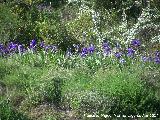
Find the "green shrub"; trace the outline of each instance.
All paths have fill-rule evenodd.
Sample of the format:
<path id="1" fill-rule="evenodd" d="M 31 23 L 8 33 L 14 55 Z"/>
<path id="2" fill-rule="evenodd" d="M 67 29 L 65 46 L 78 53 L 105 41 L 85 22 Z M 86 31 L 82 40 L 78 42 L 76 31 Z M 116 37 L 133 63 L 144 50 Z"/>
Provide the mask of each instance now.
<path id="1" fill-rule="evenodd" d="M 63 83 L 63 79 L 56 77 L 58 78 L 53 78 L 52 80 L 45 83 L 44 88 L 41 88 L 45 90 L 42 91 L 44 101 L 49 103 L 53 103 L 56 107 L 60 107 L 60 106 L 62 102 L 62 91 Z"/>
<path id="2" fill-rule="evenodd" d="M 67 30 L 66 26 L 61 22 L 59 14 L 61 14 L 61 12 L 59 11 L 53 11 L 50 13 L 44 11 L 41 16 L 43 16 L 41 20 L 36 22 L 36 25 L 35 30 L 37 34 L 38 38 L 39 38 L 43 39 L 46 43 L 59 45 L 59 48 L 63 50 L 64 51 L 68 50 L 66 49 L 73 46 L 72 45 L 75 43 L 78 43 L 77 39 L 70 33 Z"/>
<path id="3" fill-rule="evenodd" d="M 16 28 L 17 30 L 19 25 L 18 16 L 11 11 L 10 7 L 4 4 L 0 3 L 0 29 L 1 27 L 0 32 L 0 42 L 4 42 L 8 41 L 12 38 L 16 38 L 17 34 Z"/>
<path id="4" fill-rule="evenodd" d="M 0 106 L 0 120 L 18 120 L 16 119 L 21 120 L 28 120 L 30 119 L 26 117 L 28 116 L 26 116 L 21 113 L 19 113 L 15 110 L 13 108 L 10 104 L 10 103 L 5 100 L 3 101 L 1 101 Z"/>
<path id="5" fill-rule="evenodd" d="M 129 70 L 124 70 L 120 71 L 115 69 L 108 69 L 104 71 L 102 70 L 97 71 L 96 74 L 91 77 L 84 72 L 86 71 L 80 72 L 79 70 L 78 74 L 74 73 L 73 78 L 68 81 L 66 85 L 64 90 L 66 90 L 65 96 L 70 99 L 70 103 L 73 108 L 78 110 L 83 116 L 84 112 L 86 114 L 106 114 L 114 116 L 114 114 L 118 115 L 135 115 L 139 114 L 141 115 L 149 113 L 153 113 L 157 114 L 160 108 L 155 106 L 159 106 L 159 98 L 157 98 L 155 92 L 151 89 L 145 88 L 144 85 L 140 79 L 139 73 L 134 70 L 135 71 L 131 73 L 129 72 L 125 72 Z"/>

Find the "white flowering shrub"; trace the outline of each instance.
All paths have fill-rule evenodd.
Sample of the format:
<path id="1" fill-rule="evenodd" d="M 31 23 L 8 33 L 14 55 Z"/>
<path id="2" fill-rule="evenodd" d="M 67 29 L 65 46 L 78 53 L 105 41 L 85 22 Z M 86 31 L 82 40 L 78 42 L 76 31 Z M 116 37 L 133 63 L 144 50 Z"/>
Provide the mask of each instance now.
<path id="1" fill-rule="evenodd" d="M 128 4 L 124 2 L 122 4 L 122 8 L 121 8 L 117 11 L 115 11 L 114 7 L 113 9 L 99 10 L 99 8 L 96 8 L 96 4 L 100 4 L 101 3 L 96 3 L 96 1 L 86 1 L 84 0 L 80 2 L 75 0 L 73 1 L 69 1 L 69 3 L 75 3 L 79 4 L 79 11 L 77 19 L 68 22 L 68 30 L 77 36 L 77 39 L 82 39 L 82 34 L 84 31 L 91 36 L 87 36 L 87 40 L 91 40 L 88 38 L 93 35 L 95 40 L 96 38 L 96 43 L 100 43 L 105 39 L 107 39 L 114 43 L 114 41 L 118 41 L 122 44 L 127 46 L 131 41 L 133 39 L 138 39 L 142 42 L 142 46 L 148 46 L 148 43 L 159 43 L 158 37 L 160 34 L 160 27 L 159 22 L 158 20 L 160 16 L 160 11 L 156 8 L 158 7 L 153 7 L 152 3 L 146 3 L 146 5 L 142 5 L 145 3 L 138 1 L 133 1 L 135 2 L 128 1 L 129 3 Z M 134 18 L 133 19 L 134 13 L 132 17 L 129 13 L 133 12 L 133 10 L 132 9 L 136 6 L 139 10 L 139 12 L 135 11 L 139 15 L 135 16 L 138 18 Z M 119 3 L 115 3 L 116 5 Z"/>

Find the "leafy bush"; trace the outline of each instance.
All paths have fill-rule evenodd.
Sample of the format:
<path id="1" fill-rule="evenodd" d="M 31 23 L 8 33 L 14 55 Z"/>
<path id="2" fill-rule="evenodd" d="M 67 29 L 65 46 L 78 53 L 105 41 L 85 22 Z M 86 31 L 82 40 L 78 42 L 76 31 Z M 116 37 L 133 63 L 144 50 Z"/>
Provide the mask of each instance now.
<path id="1" fill-rule="evenodd" d="M 10 103 L 5 100 L 1 102 L 0 105 L 0 119 L 3 120 L 18 120 L 16 119 L 23 120 L 28 120 L 30 119 L 26 117 L 28 116 L 22 115 L 24 114 L 19 113 L 11 107 Z"/>
<path id="2" fill-rule="evenodd" d="M 86 12 L 77 18 L 77 19 L 67 23 L 67 30 L 71 33 L 72 33 L 75 38 L 82 42 L 84 42 L 84 38 L 86 41 L 90 41 L 91 35 L 95 34 L 91 32 L 94 32 L 90 30 L 93 28 L 93 25 L 94 27 L 90 13 L 86 11 Z M 87 35 L 89 36 L 86 36 Z"/>
<path id="3" fill-rule="evenodd" d="M 49 103 L 53 103 L 56 107 L 60 107 L 60 106 L 62 102 L 62 94 L 63 80 L 60 78 L 54 78 L 49 82 L 51 83 L 48 83 L 49 81 L 46 83 L 44 84 L 46 84 L 43 89 L 44 89 L 42 93 L 43 93 L 44 101 L 48 102 Z"/>
<path id="4" fill-rule="evenodd" d="M 10 40 L 10 38 L 15 38 L 17 36 L 17 32 L 16 29 L 18 29 L 19 24 L 18 20 L 18 16 L 12 12 L 8 6 L 4 4 L 1 3 L 0 6 L 0 29 L 1 27 L 0 32 L 0 42 L 5 42 Z"/>
<path id="5" fill-rule="evenodd" d="M 108 114 L 114 116 L 114 114 L 119 115 L 117 114 L 124 115 L 135 115 L 139 114 L 141 115 L 149 113 L 153 113 L 157 114 L 160 108 L 155 106 L 159 106 L 159 98 L 156 97 L 154 91 L 150 89 L 151 90 L 146 89 L 141 81 L 139 77 L 139 73 L 134 71 L 134 73 L 126 73 L 125 70 L 121 72 L 114 69 L 110 70 L 109 69 L 105 71 L 101 70 L 97 71 L 96 73 L 93 77 L 89 77 L 86 73 L 81 71 L 81 75 L 79 71 L 78 74 L 74 73 L 73 80 L 68 81 L 66 85 L 67 85 L 65 90 L 67 90 L 66 92 L 66 96 L 69 95 L 68 97 L 65 97 L 70 99 L 71 105 L 74 109 L 76 109 L 82 114 L 99 114 L 97 115 L 104 114 Z"/>
<path id="6" fill-rule="evenodd" d="M 43 18 L 42 17 L 41 21 L 37 21 L 36 24 L 35 30 L 38 36 L 38 38 L 40 38 L 45 41 L 45 42 L 50 44 L 54 44 L 58 45 L 58 47 L 64 51 L 68 50 L 66 49 L 73 46 L 72 45 L 75 43 L 79 43 L 78 42 L 74 36 L 71 35 L 73 34 L 68 33 L 66 26 L 61 22 L 59 14 L 60 14 L 60 11 L 53 12 L 49 13 L 44 11 L 42 14 Z"/>

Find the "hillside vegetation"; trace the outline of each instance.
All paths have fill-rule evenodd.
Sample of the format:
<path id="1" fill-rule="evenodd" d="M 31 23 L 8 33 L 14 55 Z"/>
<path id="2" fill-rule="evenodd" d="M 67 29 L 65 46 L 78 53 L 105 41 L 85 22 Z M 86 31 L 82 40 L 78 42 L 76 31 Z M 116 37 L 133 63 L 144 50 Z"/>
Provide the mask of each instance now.
<path id="1" fill-rule="evenodd" d="M 151 119 L 160 119 L 160 26 L 160 11 L 159 0 L 68 0 L 1 0 L 0 3 L 0 120 L 74 120 L 111 119 L 115 120 L 122 119 L 136 119 L 140 120 Z"/>

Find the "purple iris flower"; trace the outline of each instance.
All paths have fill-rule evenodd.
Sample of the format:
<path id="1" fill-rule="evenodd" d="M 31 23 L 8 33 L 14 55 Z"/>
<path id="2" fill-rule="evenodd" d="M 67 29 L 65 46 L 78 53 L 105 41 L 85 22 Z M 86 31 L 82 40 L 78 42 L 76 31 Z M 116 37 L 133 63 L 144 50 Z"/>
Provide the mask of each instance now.
<path id="1" fill-rule="evenodd" d="M 106 50 L 104 50 L 103 54 L 104 56 L 108 56 L 110 53 L 110 51 Z"/>
<path id="2" fill-rule="evenodd" d="M 14 42 L 10 42 L 8 45 L 8 49 L 12 49 L 13 43 Z"/>
<path id="3" fill-rule="evenodd" d="M 142 56 L 141 58 L 143 62 L 150 62 L 154 59 L 150 56 L 148 57 L 145 56 Z"/>
<path id="4" fill-rule="evenodd" d="M 0 45 L 0 50 L 4 48 L 2 47 L 4 47 L 2 43 Z"/>
<path id="5" fill-rule="evenodd" d="M 160 57 L 155 57 L 154 59 L 155 63 L 160 64 Z"/>
<path id="6" fill-rule="evenodd" d="M 122 55 L 122 53 L 120 52 L 116 52 L 115 55 L 115 57 L 119 59 Z"/>
<path id="7" fill-rule="evenodd" d="M 140 40 L 136 39 L 134 39 L 131 41 L 131 45 L 134 45 L 132 46 L 137 47 L 141 45 L 141 44 Z"/>
<path id="8" fill-rule="evenodd" d="M 41 41 L 40 43 L 40 47 L 43 48 L 45 47 L 45 45 L 44 41 Z"/>
<path id="9" fill-rule="evenodd" d="M 148 59 L 148 57 L 144 56 L 141 57 L 141 58 L 143 62 L 146 62 Z"/>
<path id="10" fill-rule="evenodd" d="M 82 47 L 81 56 L 81 57 L 85 57 L 88 53 L 88 50 L 85 46 L 83 49 Z"/>
<path id="11" fill-rule="evenodd" d="M 104 48 L 105 53 L 106 52 L 108 52 L 112 49 L 109 47 L 110 46 Z"/>
<path id="12" fill-rule="evenodd" d="M 109 45 L 109 43 L 104 42 L 102 45 L 102 47 L 103 49 L 110 48 Z"/>
<path id="13" fill-rule="evenodd" d="M 4 49 L 4 48 L 3 44 L 0 44 L 0 52 L 2 53 Z"/>
<path id="14" fill-rule="evenodd" d="M 3 44 L 0 44 L 0 57 L 3 53 L 3 48 L 4 50 Z"/>
<path id="15" fill-rule="evenodd" d="M 104 42 L 102 45 L 103 50 L 104 54 L 104 55 L 108 55 L 111 51 L 111 49 L 108 43 Z"/>
<path id="16" fill-rule="evenodd" d="M 127 56 L 131 57 L 132 56 L 133 56 L 135 52 L 132 48 L 128 48 L 127 51 Z"/>
<path id="17" fill-rule="evenodd" d="M 93 44 L 89 44 L 91 45 L 88 47 L 88 51 L 91 55 L 95 50 L 95 46 Z"/>
<path id="18" fill-rule="evenodd" d="M 111 53 L 111 49 L 109 48 L 105 48 L 103 51 L 104 55 L 106 56 L 110 54 Z"/>
<path id="19" fill-rule="evenodd" d="M 4 54 L 9 54 L 9 49 L 7 48 L 6 47 L 3 51 Z"/>
<path id="20" fill-rule="evenodd" d="M 159 64 L 160 62 L 160 51 L 157 50 L 155 53 L 155 58 L 154 59 L 155 63 Z"/>
<path id="21" fill-rule="evenodd" d="M 18 49 L 19 53 L 25 52 L 24 51 L 24 46 L 22 45 L 18 45 Z"/>
<path id="22" fill-rule="evenodd" d="M 8 46 L 9 51 L 13 51 L 17 49 L 17 44 L 15 44 L 12 42 L 10 42 Z"/>
<path id="23" fill-rule="evenodd" d="M 45 46 L 45 50 L 47 53 L 49 49 L 50 50 L 53 48 L 52 45 L 49 45 Z"/>
<path id="24" fill-rule="evenodd" d="M 155 53 L 156 58 L 157 57 L 160 57 L 160 51 L 157 50 Z"/>
<path id="25" fill-rule="evenodd" d="M 33 39 L 30 43 L 30 48 L 35 48 L 36 46 L 36 40 Z"/>

